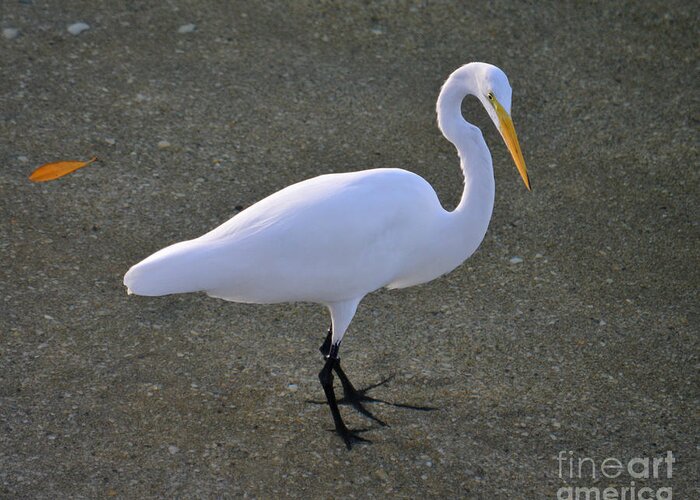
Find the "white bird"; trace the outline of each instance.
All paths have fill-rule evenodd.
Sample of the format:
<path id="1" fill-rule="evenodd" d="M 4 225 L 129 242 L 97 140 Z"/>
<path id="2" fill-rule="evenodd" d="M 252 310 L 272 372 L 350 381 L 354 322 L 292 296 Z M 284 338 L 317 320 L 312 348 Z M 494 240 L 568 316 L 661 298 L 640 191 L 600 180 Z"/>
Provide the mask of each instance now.
<path id="1" fill-rule="evenodd" d="M 333 387 L 333 370 L 339 377 L 343 385 L 345 400 L 366 416 L 384 424 L 363 408 L 361 401 L 377 401 L 354 388 L 341 369 L 338 356 L 339 346 L 360 302 L 366 294 L 381 288 L 403 288 L 428 282 L 456 268 L 476 250 L 485 235 L 493 209 L 495 189 L 491 155 L 480 130 L 463 119 L 460 105 L 467 94 L 474 96 L 481 102 L 502 136 L 528 189 L 531 184 L 510 115 L 512 91 L 506 76 L 500 69 L 490 64 L 475 62 L 464 65 L 452 73 L 443 85 L 437 101 L 437 117 L 440 130 L 457 149 L 464 178 L 464 189 L 458 206 L 452 211 L 444 210 L 432 186 L 417 174 L 399 168 L 382 168 L 346 173 L 321 175 L 289 186 L 254 204 L 218 227 L 200 237 L 168 246 L 135 265 L 123 277 L 129 293 L 148 296 L 204 291 L 210 296 L 236 302 L 263 304 L 302 301 L 318 303 L 327 307 L 331 317 L 331 327 L 321 350 L 326 360 L 319 377 L 334 419 L 335 429 L 349 449 L 352 443 L 366 440 L 347 428 L 340 415 Z"/>

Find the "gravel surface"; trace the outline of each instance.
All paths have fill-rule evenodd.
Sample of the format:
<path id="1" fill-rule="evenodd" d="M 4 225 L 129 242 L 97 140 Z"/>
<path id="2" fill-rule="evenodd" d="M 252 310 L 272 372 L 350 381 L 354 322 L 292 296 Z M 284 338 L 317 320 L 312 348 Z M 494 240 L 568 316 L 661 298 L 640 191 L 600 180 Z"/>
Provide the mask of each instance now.
<path id="1" fill-rule="evenodd" d="M 566 498 L 567 487 L 672 488 L 676 499 L 698 497 L 698 261 L 698 16 L 692 2 L 328 2 L 45 0 L 2 0 L 0 7 L 0 256 L 0 498 L 432 497 L 501 498 Z M 198 235 L 287 184 L 320 174 L 384 166 L 408 167 L 432 183 L 446 207 L 455 207 L 462 188 L 456 153 L 435 127 L 434 104 L 441 84 L 453 69 L 474 59 L 491 62 L 506 70 L 514 90 L 513 116 L 532 178 L 533 192 L 527 193 L 499 136 L 475 101 L 464 102 L 464 115 L 484 130 L 494 158 L 498 197 L 489 232 L 478 253 L 453 273 L 419 288 L 374 293 L 364 300 L 343 344 L 343 366 L 358 387 L 392 378 L 370 394 L 391 401 L 437 407 L 432 413 L 381 405 L 371 407 L 390 427 L 380 428 L 344 407 L 346 421 L 374 443 L 347 451 L 333 434 L 328 408 L 306 402 L 324 397 L 316 376 L 323 362 L 317 352 L 329 320 L 324 308 L 311 304 L 256 306 L 228 303 L 198 295 L 152 298 L 127 296 L 120 280 L 129 266 L 169 243 Z M 587 464 L 580 479 L 569 478 L 568 461 L 664 457 L 673 452 L 672 477 L 638 479 L 625 469 L 617 479 L 592 478 Z M 56 182 L 32 185 L 26 176 L 41 163 L 95 156 L 102 160 Z M 79 23 L 89 26 L 74 36 L 68 31 Z"/>

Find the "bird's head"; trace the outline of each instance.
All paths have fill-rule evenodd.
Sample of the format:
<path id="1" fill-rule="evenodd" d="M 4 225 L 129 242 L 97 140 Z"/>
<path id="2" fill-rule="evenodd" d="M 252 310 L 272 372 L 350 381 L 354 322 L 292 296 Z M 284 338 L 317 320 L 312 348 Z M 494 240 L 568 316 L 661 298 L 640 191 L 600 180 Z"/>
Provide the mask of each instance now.
<path id="1" fill-rule="evenodd" d="M 495 66 L 484 63 L 474 63 L 478 65 L 475 81 L 478 89 L 477 96 L 482 103 L 499 132 L 503 138 L 521 176 L 528 190 L 532 190 L 523 156 L 510 114 L 511 108 L 512 89 L 504 72 Z"/>

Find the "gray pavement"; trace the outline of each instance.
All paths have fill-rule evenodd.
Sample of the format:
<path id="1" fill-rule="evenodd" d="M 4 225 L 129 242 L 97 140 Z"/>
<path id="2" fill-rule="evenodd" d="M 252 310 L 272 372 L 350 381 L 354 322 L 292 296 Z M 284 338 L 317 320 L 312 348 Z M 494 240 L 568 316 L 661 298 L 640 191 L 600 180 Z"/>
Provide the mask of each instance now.
<path id="1" fill-rule="evenodd" d="M 698 15 L 691 2 L 361 2 L 85 1 L 1 0 L 0 13 L 0 175 L 0 498 L 372 498 L 376 497 L 567 498 L 569 488 L 649 488 L 661 499 L 669 487 L 677 499 L 698 496 Z M 343 407 L 349 426 L 363 428 L 374 444 L 347 451 L 333 434 L 327 408 L 305 402 L 321 398 L 318 349 L 329 321 L 325 309 L 311 304 L 260 306 L 232 304 L 198 295 L 158 298 L 128 297 L 120 281 L 128 267 L 162 246 L 203 233 L 259 199 L 287 185 L 318 174 L 384 166 L 406 167 L 430 180 L 446 207 L 455 206 L 462 185 L 455 152 L 435 127 L 434 105 L 440 85 L 453 69 L 473 59 L 494 63 L 506 70 L 514 90 L 513 115 L 535 189 L 527 193 L 496 131 L 474 101 L 465 102 L 465 116 L 484 130 L 494 158 L 498 197 L 489 232 L 478 253 L 453 273 L 420 288 L 371 294 L 364 300 L 343 344 L 344 368 L 359 387 L 393 377 L 371 394 L 389 401 L 436 406 L 428 414 L 382 405 L 372 407 L 391 427 L 379 428 Z M 54 183 L 31 184 L 26 175 L 43 162 L 94 156 L 102 161 Z M 665 461 L 654 480 L 632 476 L 626 467 L 632 458 L 665 458 L 670 450 L 675 460 L 670 479 Z M 570 479 L 569 462 L 588 457 L 599 466 L 594 480 L 586 461 L 582 477 Z M 625 468 L 615 480 L 600 476 L 604 459 L 618 459 Z M 67 27 L 80 21 L 90 28 L 72 36 Z"/>

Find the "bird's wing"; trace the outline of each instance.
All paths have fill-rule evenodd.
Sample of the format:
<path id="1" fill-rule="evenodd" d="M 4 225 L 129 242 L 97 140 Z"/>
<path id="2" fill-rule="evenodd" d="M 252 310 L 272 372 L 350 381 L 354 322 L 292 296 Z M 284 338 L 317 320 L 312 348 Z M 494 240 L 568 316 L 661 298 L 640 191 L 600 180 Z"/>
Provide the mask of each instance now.
<path id="1" fill-rule="evenodd" d="M 412 241 L 421 237 L 421 225 L 427 224 L 426 216 L 440 206 L 432 187 L 418 175 L 399 169 L 377 169 L 353 173 L 324 175 L 292 185 L 260 201 L 202 237 L 166 248 L 143 261 L 143 282 L 158 283 L 148 294 L 153 295 L 203 290 L 211 295 L 235 301 L 261 303 L 306 300 L 326 303 L 363 295 L 390 282 L 411 250 Z M 142 292 L 130 286 L 137 294 Z"/>

